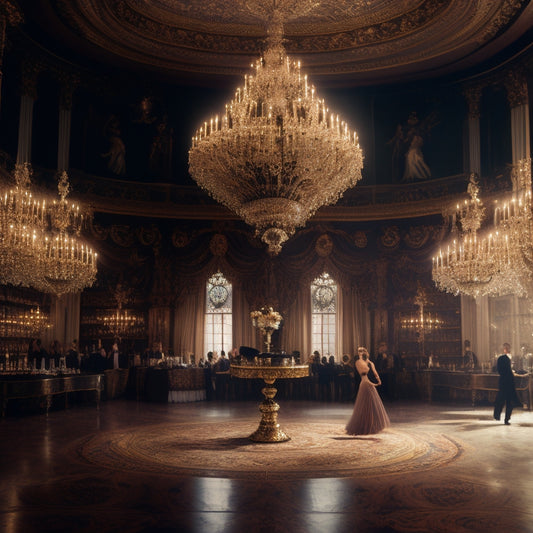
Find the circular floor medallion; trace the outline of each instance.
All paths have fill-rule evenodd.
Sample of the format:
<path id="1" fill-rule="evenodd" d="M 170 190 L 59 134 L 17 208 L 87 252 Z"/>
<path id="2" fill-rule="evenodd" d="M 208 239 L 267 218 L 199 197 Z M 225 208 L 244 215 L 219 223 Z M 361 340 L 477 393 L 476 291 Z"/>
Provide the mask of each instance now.
<path id="1" fill-rule="evenodd" d="M 377 435 L 355 437 L 346 435 L 342 424 L 321 422 L 311 423 L 295 422 L 284 425 L 283 429 L 291 436 L 291 440 L 281 443 L 258 443 L 250 441 L 247 437 L 256 429 L 249 419 L 230 422 L 215 422 L 145 425 L 123 431 L 98 433 L 77 441 L 72 451 L 83 461 L 111 469 L 173 475 L 190 475 L 232 478 L 266 477 L 270 478 L 283 477 L 305 478 L 357 476 L 362 477 L 389 475 L 433 469 L 448 464 L 461 454 L 463 446 L 445 435 L 411 430 L 389 429 Z"/>

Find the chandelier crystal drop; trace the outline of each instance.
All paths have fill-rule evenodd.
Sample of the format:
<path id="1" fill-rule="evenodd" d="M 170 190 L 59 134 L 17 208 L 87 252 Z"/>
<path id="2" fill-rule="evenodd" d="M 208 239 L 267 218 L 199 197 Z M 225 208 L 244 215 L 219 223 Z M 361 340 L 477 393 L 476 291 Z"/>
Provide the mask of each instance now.
<path id="1" fill-rule="evenodd" d="M 283 46 L 283 25 L 280 14 L 275 12 L 269 26 L 267 48 L 263 56 L 253 66 L 253 74 L 245 75 L 244 86 L 237 89 L 234 98 L 226 107 L 224 113 L 205 122 L 194 135 L 189 153 L 189 171 L 194 180 L 216 200 L 237 214 L 256 229 L 256 233 L 268 246 L 269 253 L 274 255 L 280 252 L 285 241 L 322 206 L 335 203 L 347 189 L 354 186 L 361 178 L 363 157 L 357 136 L 339 116 L 330 112 L 324 100 L 317 96 L 315 89 L 301 72 L 300 63 L 288 57 Z"/>

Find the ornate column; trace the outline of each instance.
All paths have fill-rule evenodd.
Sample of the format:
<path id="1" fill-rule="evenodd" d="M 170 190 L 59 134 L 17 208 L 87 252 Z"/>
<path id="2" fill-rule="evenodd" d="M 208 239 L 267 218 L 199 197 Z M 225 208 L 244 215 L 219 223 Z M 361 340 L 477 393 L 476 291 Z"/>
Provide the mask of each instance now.
<path id="1" fill-rule="evenodd" d="M 484 360 L 489 353 L 490 341 L 488 333 L 490 329 L 488 296 L 481 296 L 475 299 L 471 296 L 461 295 L 461 327 L 462 347 L 465 340 L 470 340 L 472 348 L 480 360 Z M 480 85 L 466 87 L 464 94 L 468 107 L 468 173 L 474 173 L 481 176 L 480 107 L 482 89 Z"/>
<path id="2" fill-rule="evenodd" d="M 522 159 L 530 158 L 530 130 L 529 117 L 528 90 L 526 77 L 522 71 L 517 69 L 509 71 L 504 81 L 511 110 L 512 161 L 515 164 Z"/>
<path id="3" fill-rule="evenodd" d="M 33 121 L 33 109 L 34 103 L 37 97 L 37 76 L 42 68 L 33 61 L 25 60 L 22 65 L 21 80 L 21 101 L 19 121 L 17 163 L 31 162 L 32 127 Z"/>
<path id="4" fill-rule="evenodd" d="M 1 107 L 1 102 L 3 70 L 3 58 L 5 47 L 7 25 L 16 26 L 23 21 L 23 17 L 17 6 L 9 0 L 5 0 L 0 3 L 0 105 Z"/>
<path id="5" fill-rule="evenodd" d="M 520 160 L 530 158 L 530 130 L 527 80 L 523 71 L 519 69 L 513 69 L 508 71 L 504 82 L 510 107 L 511 119 L 512 162 L 515 166 Z M 513 327 L 509 334 L 508 342 L 511 342 L 512 353 L 518 354 L 520 349 L 520 343 L 524 341 L 521 337 L 521 330 L 518 317 L 519 315 L 519 302 L 517 296 L 511 296 L 511 305 L 513 320 Z M 517 187 L 518 183 L 513 183 L 513 189 Z"/>

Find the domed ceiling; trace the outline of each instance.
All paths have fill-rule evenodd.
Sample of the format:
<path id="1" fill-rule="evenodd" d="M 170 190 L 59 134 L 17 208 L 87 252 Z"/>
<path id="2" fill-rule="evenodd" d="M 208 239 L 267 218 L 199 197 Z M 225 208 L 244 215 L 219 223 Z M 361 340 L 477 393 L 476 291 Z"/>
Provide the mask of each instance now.
<path id="1" fill-rule="evenodd" d="M 274 9 L 280 10 L 283 16 L 287 50 L 290 55 L 299 58 L 312 79 L 331 86 L 367 85 L 409 81 L 459 73 L 464 70 L 479 67 L 505 50 L 506 57 L 529 45 L 527 34 L 533 26 L 533 7 L 529 1 L 518 0 L 219 0 L 17 0 L 26 17 L 21 29 L 41 44 L 62 56 L 77 61 L 81 58 L 116 68 L 142 69 L 161 77 L 207 83 L 215 79 L 233 85 L 236 77 L 247 73 L 250 65 L 261 53 L 267 36 L 267 25 Z"/>

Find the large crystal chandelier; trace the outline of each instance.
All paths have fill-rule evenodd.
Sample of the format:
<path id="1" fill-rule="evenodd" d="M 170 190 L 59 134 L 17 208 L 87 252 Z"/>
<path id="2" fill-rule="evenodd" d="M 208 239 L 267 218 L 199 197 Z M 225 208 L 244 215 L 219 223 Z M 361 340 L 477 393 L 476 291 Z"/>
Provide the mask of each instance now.
<path id="1" fill-rule="evenodd" d="M 94 283 L 96 272 L 96 253 L 79 238 L 82 227 L 88 216 L 79 205 L 67 201 L 67 196 L 70 188 L 66 171 L 61 174 L 58 182 L 59 200 L 47 201 L 45 194 L 35 194 L 31 188 L 31 168 L 28 163 L 16 164 L 14 175 L 16 184 L 14 188 L 4 190 L 0 194 L 0 283 L 33 287 L 38 290 L 59 295 L 69 292 L 78 292 Z"/>
<path id="2" fill-rule="evenodd" d="M 526 162 L 520 162 L 518 168 L 519 178 L 514 179 L 515 183 L 519 182 L 510 198 L 499 200 L 494 209 L 494 222 L 492 226 L 481 231 L 485 213 L 485 209 L 478 196 L 479 190 L 475 176 L 471 176 L 468 190 L 470 197 L 462 206 L 458 205 L 452 217 L 452 239 L 441 248 L 433 259 L 433 280 L 439 289 L 456 295 L 461 294 L 472 296 L 497 296 L 510 294 L 524 296 L 528 294 L 532 276 L 533 248 L 531 225 L 531 174 L 529 165 L 529 187 L 527 183 L 528 167 Z M 515 167 L 513 174 L 518 171 Z"/>
<path id="3" fill-rule="evenodd" d="M 256 233 L 268 246 L 268 252 L 274 255 L 280 252 L 284 242 L 315 213 L 319 207 L 336 202 L 345 190 L 355 185 L 361 178 L 363 159 L 357 136 L 339 116 L 330 112 L 324 100 L 318 97 L 314 88 L 300 69 L 300 62 L 287 57 L 283 44 L 283 14 L 276 7 L 268 26 L 268 39 L 265 54 L 255 62 L 254 73 L 244 77 L 244 87 L 238 88 L 233 99 L 226 107 L 221 117 L 217 116 L 204 123 L 194 135 L 189 153 L 189 167 L 191 175 L 211 196 L 237 214 L 256 229 Z"/>

